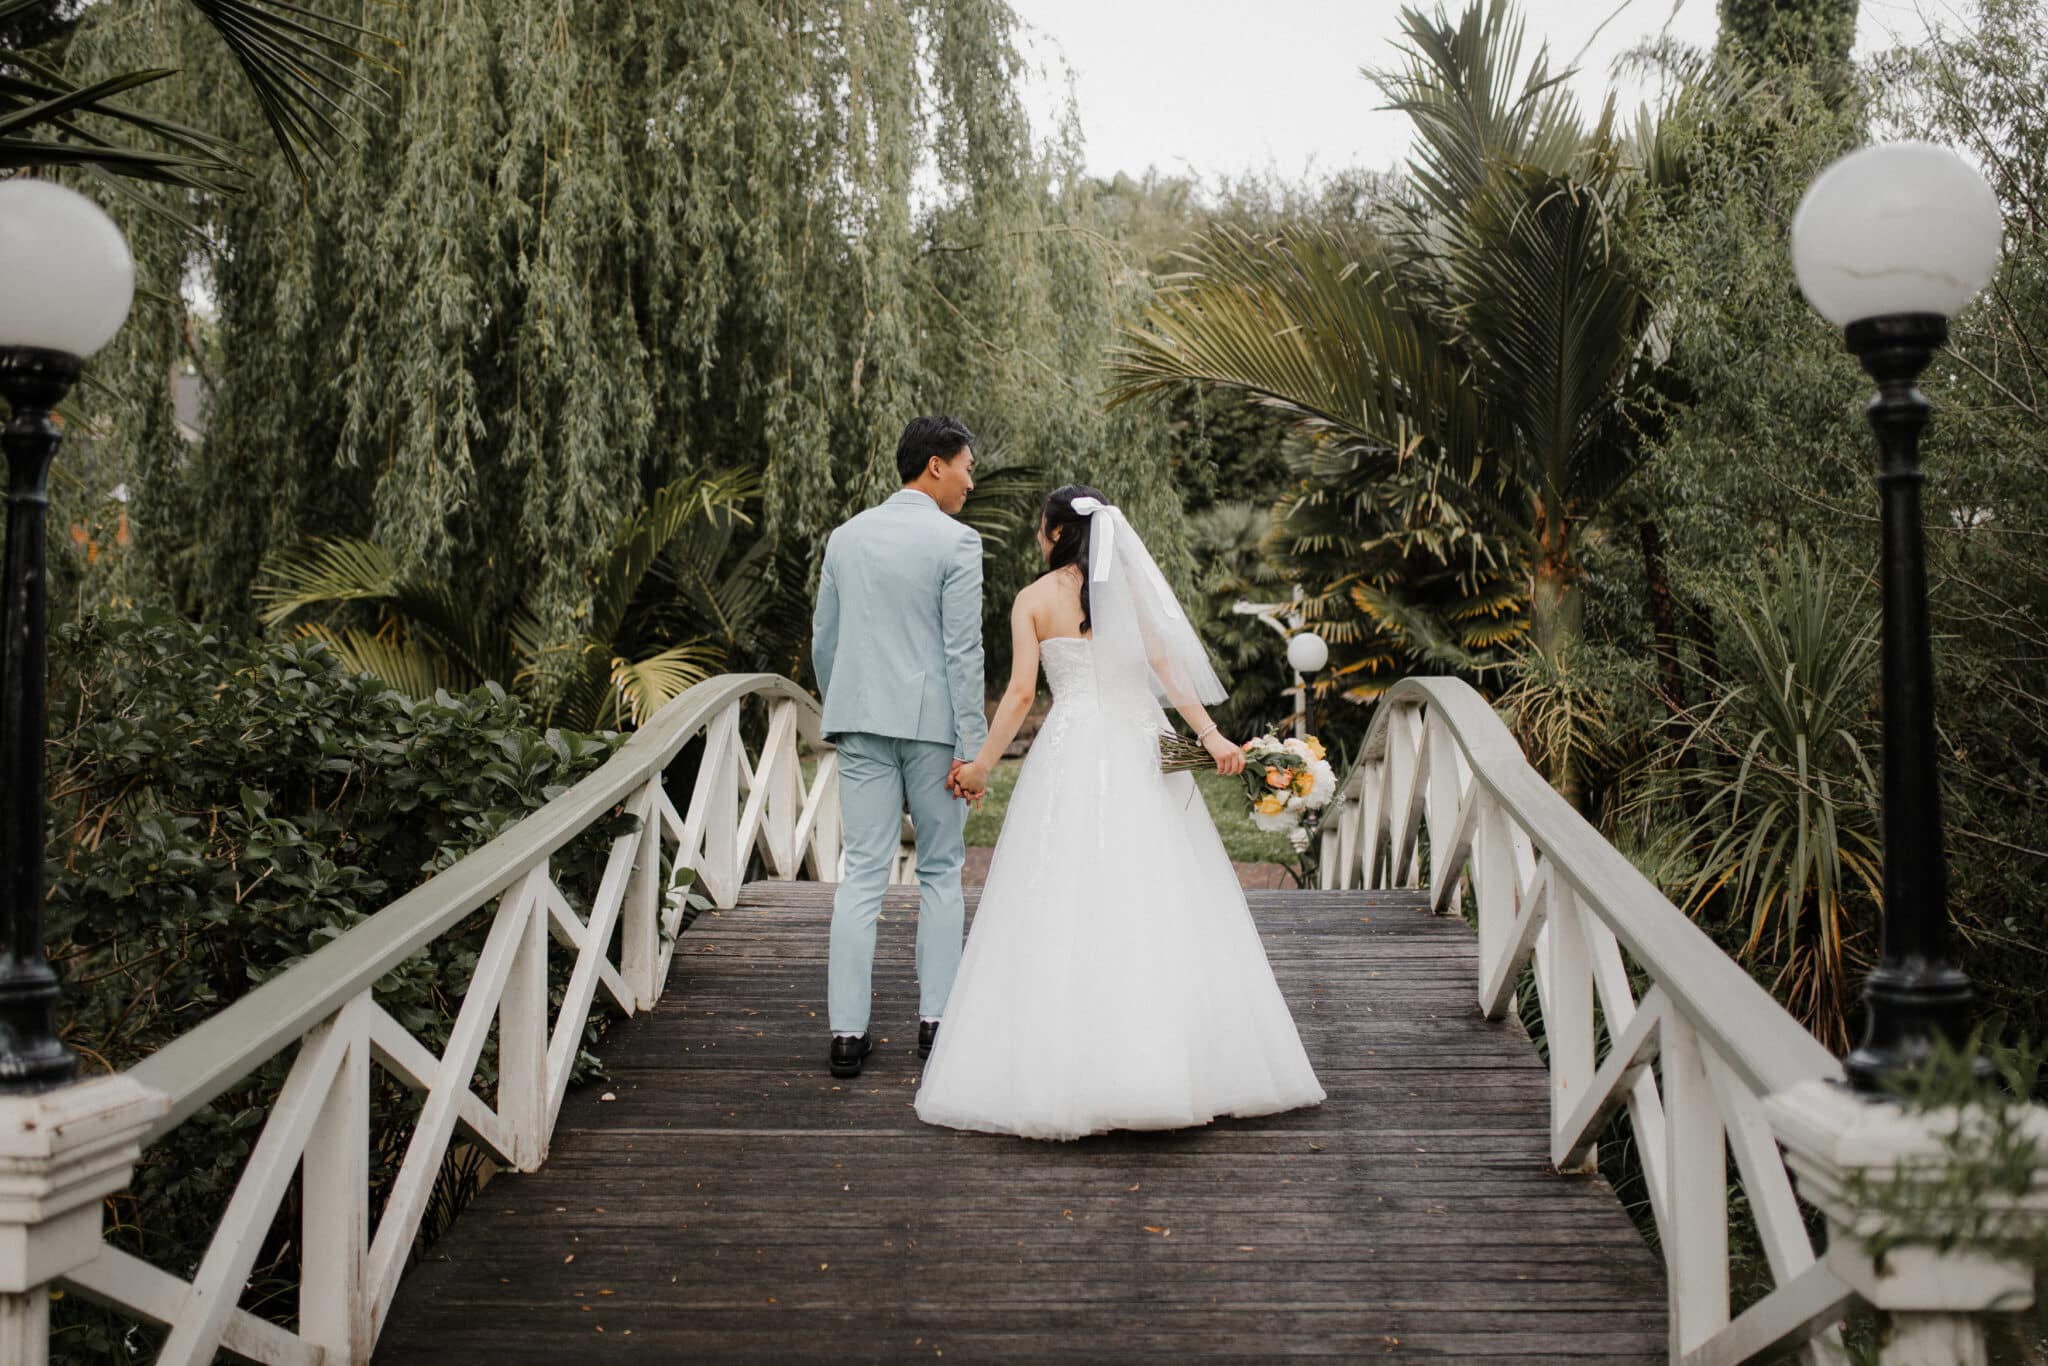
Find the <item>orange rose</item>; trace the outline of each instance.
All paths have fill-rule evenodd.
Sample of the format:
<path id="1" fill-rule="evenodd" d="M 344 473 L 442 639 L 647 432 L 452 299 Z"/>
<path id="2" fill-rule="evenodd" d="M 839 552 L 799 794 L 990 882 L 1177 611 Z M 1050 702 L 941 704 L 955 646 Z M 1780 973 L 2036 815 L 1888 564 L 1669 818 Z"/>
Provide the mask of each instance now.
<path id="1" fill-rule="evenodd" d="M 1267 770 L 1265 781 L 1268 787 L 1276 789 L 1286 789 L 1291 785 L 1292 781 L 1287 769 L 1276 767 Z"/>

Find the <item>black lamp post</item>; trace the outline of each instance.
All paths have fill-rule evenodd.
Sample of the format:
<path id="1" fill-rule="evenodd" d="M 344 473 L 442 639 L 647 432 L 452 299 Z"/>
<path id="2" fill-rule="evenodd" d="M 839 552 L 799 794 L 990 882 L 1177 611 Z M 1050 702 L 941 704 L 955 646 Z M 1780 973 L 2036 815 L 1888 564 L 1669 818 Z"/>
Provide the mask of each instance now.
<path id="1" fill-rule="evenodd" d="M 46 689 L 45 547 L 48 473 L 62 435 L 53 411 L 79 374 L 83 358 L 107 342 L 125 319 L 134 289 L 132 261 L 118 229 L 89 199 L 48 182 L 20 178 L 0 183 L 0 394 L 10 405 L 10 417 L 0 436 L 8 468 L 4 585 L 0 588 L 0 913 L 0 1091 L 34 1090 L 63 1083 L 75 1072 L 76 1059 L 57 1037 L 53 1016 L 59 983 L 44 954 L 42 916 L 44 893 Z"/>
<path id="2" fill-rule="evenodd" d="M 1866 1031 L 1863 1043 L 1844 1062 L 1849 1078 L 1860 1091 L 1877 1091 L 1888 1077 L 1929 1057 L 1937 1039 L 1959 1047 L 1968 1039 L 1972 996 L 1969 981 L 1950 959 L 1939 801 L 1918 443 L 1930 406 L 1914 383 L 1948 335 L 1948 319 L 1972 300 L 1996 269 L 2003 227 L 1996 200 L 1979 174 L 1948 150 L 1920 142 L 1863 148 L 1829 167 L 1809 189 L 1791 228 L 1794 263 L 1802 289 L 1820 313 L 1845 330 L 1847 344 L 1879 386 L 1867 410 L 1880 450 L 1883 718 L 1882 816 L 1884 905 L 1881 961 L 1865 980 Z"/>

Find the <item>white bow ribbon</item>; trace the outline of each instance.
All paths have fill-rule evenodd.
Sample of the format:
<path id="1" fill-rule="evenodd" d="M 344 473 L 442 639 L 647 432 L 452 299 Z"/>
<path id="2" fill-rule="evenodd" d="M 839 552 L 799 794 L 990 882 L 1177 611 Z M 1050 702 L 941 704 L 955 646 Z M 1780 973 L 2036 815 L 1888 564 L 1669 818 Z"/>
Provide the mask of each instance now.
<path id="1" fill-rule="evenodd" d="M 1113 563 L 1115 546 L 1115 528 L 1122 519 L 1120 509 L 1091 496 L 1085 495 L 1072 500 L 1070 507 L 1076 512 L 1088 516 L 1091 522 L 1091 557 L 1093 561 L 1090 576 L 1093 582 L 1107 581 Z M 1155 593 L 1168 617 L 1179 621 L 1183 616 L 1178 604 L 1164 578 L 1155 572 L 1144 577 L 1152 579 Z"/>
<path id="2" fill-rule="evenodd" d="M 1091 574 L 1092 581 L 1099 582 L 1106 581 L 1113 560 L 1114 548 L 1114 531 L 1117 509 L 1090 495 L 1073 499 L 1070 505 L 1073 511 L 1089 516 L 1091 520 L 1091 551 L 1099 548 Z M 1097 519 L 1094 514 L 1105 512 L 1113 515 Z"/>

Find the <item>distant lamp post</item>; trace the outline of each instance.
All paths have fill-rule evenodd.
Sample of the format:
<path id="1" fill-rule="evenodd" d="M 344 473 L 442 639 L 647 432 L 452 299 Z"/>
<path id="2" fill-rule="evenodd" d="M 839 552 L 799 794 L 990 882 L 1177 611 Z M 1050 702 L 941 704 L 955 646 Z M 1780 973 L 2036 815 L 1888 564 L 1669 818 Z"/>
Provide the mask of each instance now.
<path id="1" fill-rule="evenodd" d="M 1300 682 L 1300 704 L 1297 714 L 1297 736 L 1313 735 L 1313 677 L 1327 665 L 1329 654 L 1328 646 L 1322 637 L 1312 630 L 1298 632 L 1290 637 L 1287 644 L 1287 657 Z"/>
<path id="2" fill-rule="evenodd" d="M 113 222 L 90 199 L 47 181 L 19 178 L 0 182 L 0 393 L 12 410 L 0 437 L 9 472 L 3 602 L 0 606 L 0 914 L 0 934 L 0 1091 L 30 1091 L 69 1080 L 77 1060 L 56 1036 L 52 1014 L 59 984 L 45 957 L 41 931 L 44 895 L 46 671 L 45 538 L 47 476 L 62 434 L 52 411 L 78 376 L 83 360 L 106 344 L 121 327 L 131 305 L 135 273 L 127 245 Z"/>
<path id="3" fill-rule="evenodd" d="M 1970 982 L 1948 957 L 1948 920 L 1937 783 L 1932 670 L 1926 600 L 1918 439 L 1930 409 L 1914 382 L 1948 335 L 1948 319 L 1967 305 L 1991 278 L 1999 259 L 2003 227 L 1998 203 L 1979 173 L 1950 151 L 1927 143 L 1909 142 L 1863 148 L 1832 164 L 1810 186 L 1791 225 L 1791 250 L 1800 288 L 1819 313 L 1837 326 L 1879 388 L 1867 411 L 1880 449 L 1883 618 L 1883 916 L 1881 961 L 1866 980 L 1866 1038 L 1844 1064 L 1858 1090 L 1878 1090 L 1884 1078 L 1928 1056 L 1937 1037 L 1960 1047 L 1968 1037 L 1971 1008 Z"/>

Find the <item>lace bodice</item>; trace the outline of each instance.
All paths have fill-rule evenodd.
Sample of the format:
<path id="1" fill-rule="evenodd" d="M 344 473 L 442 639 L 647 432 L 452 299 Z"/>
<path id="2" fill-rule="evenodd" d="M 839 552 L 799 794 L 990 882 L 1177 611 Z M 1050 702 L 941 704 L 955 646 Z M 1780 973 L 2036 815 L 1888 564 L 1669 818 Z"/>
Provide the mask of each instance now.
<path id="1" fill-rule="evenodd" d="M 1077 700 L 1084 696 L 1092 697 L 1096 690 L 1092 654 L 1092 642 L 1084 638 L 1068 637 L 1052 637 L 1040 642 L 1041 662 L 1049 688 L 1056 702 Z"/>
<path id="2" fill-rule="evenodd" d="M 1099 675 L 1093 641 L 1081 637 L 1051 637 L 1041 642 L 1041 663 L 1054 703 L 1034 745 L 1060 746 L 1077 717 L 1085 714 L 1109 721 L 1120 731 L 1143 737 L 1147 748 L 1167 722 L 1157 700 L 1142 686 L 1109 687 Z"/>

